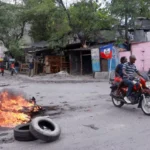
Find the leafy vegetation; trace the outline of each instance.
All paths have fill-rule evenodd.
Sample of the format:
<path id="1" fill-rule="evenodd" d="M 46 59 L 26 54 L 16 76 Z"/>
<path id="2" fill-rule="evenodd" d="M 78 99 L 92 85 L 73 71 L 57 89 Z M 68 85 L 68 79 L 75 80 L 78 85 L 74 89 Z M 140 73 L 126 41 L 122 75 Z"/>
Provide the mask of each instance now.
<path id="1" fill-rule="evenodd" d="M 0 39 L 8 49 L 12 51 L 13 54 L 13 52 L 14 48 L 17 53 L 18 51 L 18 55 L 22 55 L 21 51 L 18 50 L 19 48 L 18 42 L 22 37 L 24 33 L 24 31 L 25 21 L 23 17 L 24 9 L 23 7 L 16 5 L 7 4 L 2 2 L 0 2 L 0 35 Z"/>
<path id="2" fill-rule="evenodd" d="M 117 18 L 119 20 L 119 24 L 116 24 L 116 25 L 119 29 L 122 24 L 123 24 L 125 32 L 125 39 L 128 39 L 128 29 L 131 25 L 135 28 L 136 28 L 135 23 L 137 17 L 147 17 L 147 19 L 150 15 L 150 1 L 148 0 L 130 0 L 132 1 L 126 0 L 112 0 L 111 3 L 108 8 L 113 16 Z"/>
<path id="3" fill-rule="evenodd" d="M 101 33 L 106 34 L 106 32 L 101 32 L 101 30 L 111 30 L 112 35 L 117 31 L 125 30 L 125 35 L 121 33 L 123 37 L 128 38 L 128 29 L 131 25 L 135 26 L 134 23 L 137 17 L 150 17 L 150 4 L 149 0 L 131 0 L 133 1 L 125 0 L 113 0 L 104 7 L 101 6 L 101 3 L 99 3 L 95 0 L 82 0 L 67 7 L 64 4 L 63 0 L 24 0 L 24 5 L 16 4 L 11 4 L 5 3 L 0 1 L 0 39 L 5 45 L 13 54 L 15 57 L 19 57 L 23 55 L 23 53 L 20 49 L 20 41 L 24 33 L 24 28 L 27 23 L 31 25 L 30 36 L 36 41 L 48 41 L 51 48 L 61 47 L 65 46 L 70 38 L 75 37 L 80 39 L 83 45 L 88 41 L 93 41 L 101 37 Z M 106 37 L 110 38 L 108 35 Z"/>

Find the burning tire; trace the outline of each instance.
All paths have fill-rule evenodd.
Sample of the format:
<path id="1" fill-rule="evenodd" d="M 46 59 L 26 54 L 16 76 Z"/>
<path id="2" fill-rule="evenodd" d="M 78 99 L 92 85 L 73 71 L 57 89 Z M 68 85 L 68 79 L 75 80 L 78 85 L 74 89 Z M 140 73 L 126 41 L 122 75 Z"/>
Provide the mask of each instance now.
<path id="1" fill-rule="evenodd" d="M 14 138 L 19 141 L 32 141 L 37 140 L 37 138 L 33 136 L 29 129 L 29 125 L 31 125 L 29 123 L 27 124 L 20 125 L 15 127 L 14 132 Z"/>
<path id="2" fill-rule="evenodd" d="M 34 119 L 33 119 L 31 123 L 30 124 L 30 130 L 33 135 L 37 138 L 44 141 L 48 142 L 52 142 L 58 139 L 60 135 L 61 132 L 60 127 L 49 118 L 47 117 L 38 117 Z"/>

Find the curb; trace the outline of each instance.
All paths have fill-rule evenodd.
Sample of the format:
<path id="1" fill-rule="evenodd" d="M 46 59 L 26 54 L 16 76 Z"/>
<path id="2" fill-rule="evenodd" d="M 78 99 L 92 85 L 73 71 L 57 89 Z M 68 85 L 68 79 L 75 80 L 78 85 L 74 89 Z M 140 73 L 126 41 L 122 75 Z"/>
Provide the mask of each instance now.
<path id="1" fill-rule="evenodd" d="M 85 79 L 81 80 L 75 79 L 63 79 L 59 80 L 61 79 L 46 80 L 42 80 L 34 79 L 34 77 L 29 78 L 20 74 L 16 75 L 18 76 L 13 75 L 15 76 L 13 77 L 17 77 L 23 80 L 27 80 L 25 81 L 29 82 L 44 83 L 89 83 L 104 82 L 109 82 L 109 80 L 107 79 Z M 9 74 L 9 71 L 5 71 L 5 74 Z"/>

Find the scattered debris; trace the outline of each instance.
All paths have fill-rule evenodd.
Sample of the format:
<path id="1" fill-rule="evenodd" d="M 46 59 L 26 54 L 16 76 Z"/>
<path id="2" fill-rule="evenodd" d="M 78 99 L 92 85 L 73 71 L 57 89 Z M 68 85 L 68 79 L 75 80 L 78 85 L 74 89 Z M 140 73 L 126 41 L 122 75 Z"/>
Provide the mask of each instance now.
<path id="1" fill-rule="evenodd" d="M 52 110 L 46 111 L 45 110 L 44 115 L 51 116 L 58 115 L 62 113 L 62 109 L 57 109 L 59 110 Z"/>
<path id="2" fill-rule="evenodd" d="M 64 77 L 71 76 L 65 71 L 61 71 L 57 73 L 56 72 L 55 76 L 62 76 L 60 77 L 66 76 Z"/>
<path id="3" fill-rule="evenodd" d="M 93 124 L 90 125 L 84 125 L 82 126 L 88 127 L 95 130 L 96 130 L 100 129 Z"/>
<path id="4" fill-rule="evenodd" d="M 3 135 L 0 139 L 0 144 L 7 143 L 13 143 L 14 141 L 13 134 L 12 133 L 8 133 L 6 134 L 5 132 L 5 136 L 3 133 Z"/>
<path id="5" fill-rule="evenodd" d="M 9 85 L 11 84 L 1 84 L 0 87 L 10 86 Z"/>
<path id="6" fill-rule="evenodd" d="M 0 136 L 4 136 L 8 135 L 8 133 L 1 133 Z"/>
<path id="7" fill-rule="evenodd" d="M 63 98 L 63 96 L 59 96 L 59 98 Z"/>
<path id="8" fill-rule="evenodd" d="M 24 88 L 29 86 L 21 86 L 18 88 Z"/>
<path id="9" fill-rule="evenodd" d="M 48 111 L 52 110 L 50 111 L 54 110 L 58 110 L 59 108 L 59 106 L 57 105 L 53 105 L 55 106 L 42 106 L 42 110 L 50 110 Z"/>

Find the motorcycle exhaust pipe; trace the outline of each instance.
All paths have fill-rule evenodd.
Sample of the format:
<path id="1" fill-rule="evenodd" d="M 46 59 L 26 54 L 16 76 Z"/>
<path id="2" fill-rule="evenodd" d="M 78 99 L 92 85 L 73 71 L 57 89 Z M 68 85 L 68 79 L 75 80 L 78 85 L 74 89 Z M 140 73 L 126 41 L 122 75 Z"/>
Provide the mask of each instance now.
<path id="1" fill-rule="evenodd" d="M 113 98 L 119 101 L 126 103 L 123 98 L 119 98 L 116 96 L 112 96 Z"/>

